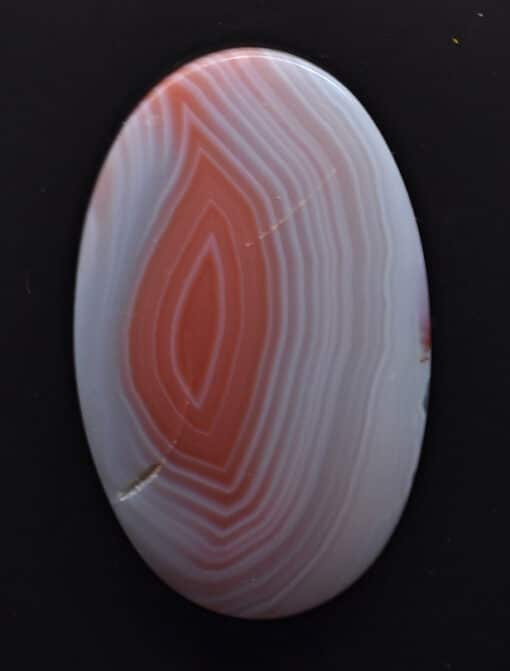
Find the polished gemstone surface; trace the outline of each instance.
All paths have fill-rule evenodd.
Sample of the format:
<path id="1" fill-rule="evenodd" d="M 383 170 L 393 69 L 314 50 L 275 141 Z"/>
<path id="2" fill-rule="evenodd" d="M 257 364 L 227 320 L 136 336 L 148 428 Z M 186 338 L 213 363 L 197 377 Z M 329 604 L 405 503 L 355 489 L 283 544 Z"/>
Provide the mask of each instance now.
<path id="1" fill-rule="evenodd" d="M 336 80 L 312 64 L 285 53 L 251 47 L 213 53 L 180 68 L 150 92 L 124 124 L 99 175 L 87 214 L 79 260 L 75 318 L 75 353 L 80 400 L 88 439 L 103 485 L 121 524 L 143 558 L 165 582 L 195 602 L 225 614 L 260 618 L 290 615 L 323 602 L 351 584 L 377 556 L 395 527 L 410 491 L 423 436 L 430 365 L 430 337 L 427 280 L 418 232 L 403 181 L 383 138 L 360 103 Z"/>

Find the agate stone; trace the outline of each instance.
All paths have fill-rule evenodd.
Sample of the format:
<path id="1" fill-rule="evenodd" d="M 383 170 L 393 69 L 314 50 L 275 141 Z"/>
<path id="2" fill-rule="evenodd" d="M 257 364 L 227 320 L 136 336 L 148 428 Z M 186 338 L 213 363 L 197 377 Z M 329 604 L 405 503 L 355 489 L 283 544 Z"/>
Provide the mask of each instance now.
<path id="1" fill-rule="evenodd" d="M 123 125 L 102 167 L 88 208 L 79 259 L 75 312 L 75 355 L 80 402 L 89 443 L 104 489 L 126 534 L 149 566 L 170 586 L 198 604 L 221 613 L 250 618 L 282 617 L 308 609 L 343 591 L 374 561 L 396 526 L 409 493 L 418 460 L 426 416 L 425 400 L 430 372 L 430 343 L 427 281 L 419 235 L 406 189 L 388 146 L 365 110 L 349 91 L 325 71 L 291 54 L 256 48 L 241 48 L 213 53 L 181 67 L 152 90 Z"/>

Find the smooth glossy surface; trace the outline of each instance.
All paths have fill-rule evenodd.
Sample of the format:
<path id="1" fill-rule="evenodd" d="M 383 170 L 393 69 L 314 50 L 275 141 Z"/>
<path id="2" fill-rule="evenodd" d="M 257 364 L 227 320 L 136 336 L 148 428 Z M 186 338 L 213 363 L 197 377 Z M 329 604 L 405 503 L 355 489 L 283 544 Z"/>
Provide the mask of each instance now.
<path id="1" fill-rule="evenodd" d="M 88 437 L 101 479 L 120 522 L 146 562 L 177 591 L 210 609 L 245 617 L 276 617 L 303 611 L 335 595 L 357 578 L 372 562 L 390 536 L 406 502 L 417 463 L 425 422 L 425 400 L 431 364 L 427 284 L 418 232 L 405 188 L 388 148 L 367 113 L 344 87 L 317 67 L 288 54 L 259 49 L 238 49 L 211 54 L 180 69 L 154 89 L 125 123 L 103 167 L 88 210 L 80 256 L 76 302 L 75 349 L 80 398 Z"/>

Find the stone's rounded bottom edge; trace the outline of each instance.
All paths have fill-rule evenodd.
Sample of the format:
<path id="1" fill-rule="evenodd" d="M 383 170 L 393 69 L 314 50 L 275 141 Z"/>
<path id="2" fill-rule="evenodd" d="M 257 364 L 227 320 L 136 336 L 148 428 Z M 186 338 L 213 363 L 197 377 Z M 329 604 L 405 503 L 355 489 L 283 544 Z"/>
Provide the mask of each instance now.
<path id="1" fill-rule="evenodd" d="M 393 519 L 389 520 L 386 530 L 380 534 L 385 539 L 379 541 L 379 547 L 368 556 L 364 561 L 360 561 L 356 569 L 339 582 L 334 592 L 323 595 L 326 591 L 323 586 L 322 594 L 314 598 L 309 598 L 307 603 L 298 605 L 277 607 L 257 613 L 250 612 L 251 609 L 249 603 L 245 608 L 237 610 L 217 608 L 208 604 L 206 600 L 198 598 L 191 594 L 177 588 L 169 580 L 164 577 L 164 571 L 158 566 L 158 562 L 141 550 L 136 538 L 136 533 L 131 530 L 128 520 L 122 515 L 123 509 L 112 505 L 113 512 L 125 535 L 127 540 L 141 560 L 153 575 L 168 589 L 197 608 L 217 616 L 247 621 L 262 621 L 285 620 L 307 614 L 331 603 L 337 599 L 342 597 L 359 583 L 372 570 L 391 542 L 407 509 L 419 467 L 422 452 L 420 448 L 407 486 L 407 490 L 402 499 L 400 506 L 397 506 Z M 298 593 L 301 584 L 297 583 L 293 592 Z M 423 431 L 425 435 L 426 425 Z"/>
<path id="2" fill-rule="evenodd" d="M 249 607 L 237 611 L 213 607 L 204 600 L 198 599 L 184 591 L 179 590 L 166 579 L 153 561 L 140 551 L 136 542 L 127 531 L 123 528 L 129 542 L 145 565 L 163 586 L 197 608 L 217 616 L 246 621 L 263 621 L 286 620 L 308 614 L 325 606 L 342 597 L 359 583 L 372 570 L 391 542 L 405 512 L 412 487 L 411 485 L 402 510 L 396 518 L 386 539 L 375 554 L 363 563 L 339 585 L 335 592 L 325 597 L 322 595 L 314 599 L 310 599 L 306 605 L 278 609 L 278 608 L 249 615 Z M 296 591 L 300 589 L 296 585 Z"/>

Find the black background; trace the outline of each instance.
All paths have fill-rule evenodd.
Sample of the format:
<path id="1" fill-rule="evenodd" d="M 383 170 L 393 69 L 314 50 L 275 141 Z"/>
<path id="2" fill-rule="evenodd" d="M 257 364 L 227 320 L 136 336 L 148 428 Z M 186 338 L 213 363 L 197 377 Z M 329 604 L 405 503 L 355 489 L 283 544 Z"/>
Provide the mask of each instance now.
<path id="1" fill-rule="evenodd" d="M 193 670 L 197 669 L 472 670 L 510 669 L 509 416 L 510 388 L 510 340 L 508 315 L 510 227 L 510 81 L 510 3 L 504 0 L 423 0 L 274 2 L 89 0 L 31 2 L 0 0 L 0 185 L 2 298 L 2 431 L 0 595 L 0 653 L 5 668 Z M 216 616 L 190 604 L 159 582 L 132 550 L 112 514 L 92 465 L 79 415 L 72 359 L 72 318 L 75 266 L 84 214 L 97 171 L 123 120 L 149 88 L 178 64 L 207 50 L 239 44 L 260 44 L 285 49 L 308 58 L 335 74 L 367 107 L 394 152 L 414 204 L 429 272 L 433 320 L 434 359 L 428 423 L 421 462 L 410 502 L 394 537 L 372 569 L 347 593 L 316 610 L 289 620 L 253 623 Z"/>

